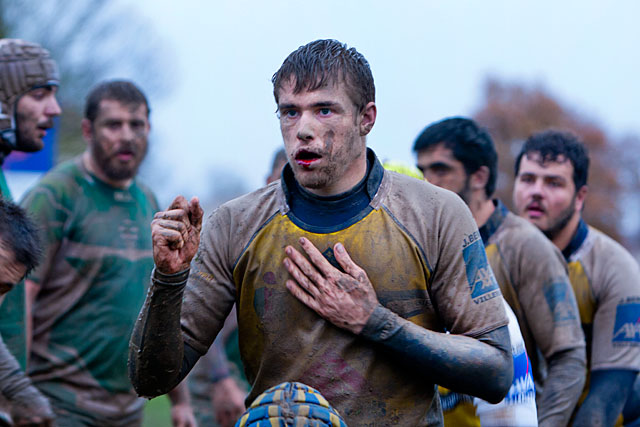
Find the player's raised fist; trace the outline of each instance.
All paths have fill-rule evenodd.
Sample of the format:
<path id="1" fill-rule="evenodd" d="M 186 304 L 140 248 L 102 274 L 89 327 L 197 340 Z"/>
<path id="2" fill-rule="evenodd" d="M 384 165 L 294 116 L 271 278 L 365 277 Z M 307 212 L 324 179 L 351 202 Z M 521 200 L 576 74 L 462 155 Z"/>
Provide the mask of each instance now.
<path id="1" fill-rule="evenodd" d="M 196 196 L 188 202 L 183 196 L 177 196 L 167 210 L 156 213 L 151 224 L 152 233 L 154 262 L 158 271 L 165 274 L 174 274 L 187 269 L 198 248 L 202 223 L 203 211 Z"/>

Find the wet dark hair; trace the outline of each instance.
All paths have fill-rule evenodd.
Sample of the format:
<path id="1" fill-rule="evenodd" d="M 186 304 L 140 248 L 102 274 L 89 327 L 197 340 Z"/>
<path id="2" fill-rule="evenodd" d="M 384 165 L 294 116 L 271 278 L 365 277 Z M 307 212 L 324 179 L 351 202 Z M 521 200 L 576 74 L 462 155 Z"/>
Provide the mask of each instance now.
<path id="1" fill-rule="evenodd" d="M 345 83 L 348 95 L 359 111 L 363 110 L 367 103 L 375 101 L 375 89 L 373 77 L 367 60 L 354 48 L 349 48 L 344 44 L 336 40 L 317 40 L 300 47 L 286 58 L 279 70 L 273 75 L 272 79 L 275 101 L 279 102 L 279 92 L 283 85 L 291 79 L 295 80 L 294 93 L 299 93 L 304 90 L 313 91 L 331 84 L 336 84 L 341 81 Z"/>
<path id="2" fill-rule="evenodd" d="M 417 152 L 441 144 L 452 151 L 454 157 L 463 164 L 466 174 L 470 175 L 477 171 L 481 166 L 487 166 L 489 170 L 489 177 L 485 187 L 486 197 L 491 197 L 495 191 L 497 175 L 497 154 L 492 139 L 486 130 L 478 126 L 473 120 L 462 117 L 452 117 L 432 124 L 426 127 L 414 142 L 413 150 Z"/>
<path id="3" fill-rule="evenodd" d="M 23 209 L 17 205 L 0 196 L 0 242 L 10 254 L 14 254 L 15 262 L 26 267 L 27 274 L 35 268 L 40 260 L 42 253 L 38 228 Z"/>
<path id="4" fill-rule="evenodd" d="M 529 154 L 536 153 L 540 155 L 540 163 L 558 161 L 559 157 L 563 158 L 570 161 L 573 167 L 573 179 L 576 191 L 583 187 L 587 182 L 590 161 L 587 148 L 575 134 L 566 131 L 549 130 L 533 134 L 526 140 L 522 148 L 515 161 L 515 175 L 518 176 L 522 157 L 526 154 L 529 159 Z"/>
<path id="5" fill-rule="evenodd" d="M 148 101 L 143 92 L 133 83 L 129 81 L 119 80 L 102 82 L 93 88 L 87 97 L 84 112 L 85 118 L 92 122 L 98 117 L 100 102 L 103 100 L 114 100 L 126 105 L 137 105 L 144 104 L 146 108 L 148 117 L 150 113 Z"/>

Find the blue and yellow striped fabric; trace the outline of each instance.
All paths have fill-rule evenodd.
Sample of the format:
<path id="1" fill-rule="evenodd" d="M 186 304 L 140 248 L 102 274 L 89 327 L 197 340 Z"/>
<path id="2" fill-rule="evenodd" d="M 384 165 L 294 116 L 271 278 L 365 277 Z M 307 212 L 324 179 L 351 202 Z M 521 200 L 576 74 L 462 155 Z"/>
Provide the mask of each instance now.
<path id="1" fill-rule="evenodd" d="M 256 398 L 249 408 L 236 424 L 236 427 L 262 427 L 291 426 L 300 427 L 313 426 L 323 427 L 327 426 L 334 427 L 346 427 L 345 423 L 336 410 L 332 408 L 328 402 L 316 389 L 297 382 L 286 382 L 267 390 Z"/>

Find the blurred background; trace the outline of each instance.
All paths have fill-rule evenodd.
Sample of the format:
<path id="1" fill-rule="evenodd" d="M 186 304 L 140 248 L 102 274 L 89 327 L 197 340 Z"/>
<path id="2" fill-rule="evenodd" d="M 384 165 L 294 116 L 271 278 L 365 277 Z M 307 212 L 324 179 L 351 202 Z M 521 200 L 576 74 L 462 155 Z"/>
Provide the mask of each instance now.
<path id="1" fill-rule="evenodd" d="M 199 196 L 208 211 L 230 198 L 262 186 L 274 153 L 282 145 L 270 80 L 286 56 L 299 46 L 319 38 L 335 38 L 357 48 L 370 62 L 377 88 L 378 119 L 368 141 L 380 158 L 415 163 L 411 149 L 414 138 L 427 124 L 452 115 L 471 116 L 487 127 L 496 142 L 500 157 L 499 196 L 510 205 L 513 176 L 513 156 L 530 133 L 551 127 L 573 130 L 583 138 L 591 152 L 590 188 L 585 214 L 588 222 L 612 235 L 638 256 L 640 252 L 640 59 L 639 1 L 561 1 L 362 1 L 326 0 L 322 2 L 201 0 L 164 1 L 152 0 L 0 0 L 0 36 L 22 38 L 37 42 L 49 49 L 61 68 L 62 84 L 58 95 L 64 112 L 41 158 L 13 153 L 5 164 L 9 184 L 16 198 L 48 168 L 81 152 L 85 147 L 79 130 L 85 96 L 92 84 L 107 78 L 128 78 L 140 85 L 150 98 L 152 131 L 149 154 L 141 172 L 142 179 L 155 190 L 163 207 L 176 195 Z"/>

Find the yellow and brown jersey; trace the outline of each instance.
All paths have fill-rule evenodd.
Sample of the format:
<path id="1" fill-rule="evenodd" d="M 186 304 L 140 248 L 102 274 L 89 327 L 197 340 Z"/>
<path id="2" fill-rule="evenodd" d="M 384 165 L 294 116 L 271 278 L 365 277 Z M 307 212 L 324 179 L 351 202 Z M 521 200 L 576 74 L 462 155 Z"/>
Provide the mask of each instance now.
<path id="1" fill-rule="evenodd" d="M 340 216 L 340 221 L 330 225 L 308 224 L 292 208 L 292 186 L 297 185 L 288 166 L 283 173 L 284 179 L 222 206 L 210 216 L 202 233 L 200 249 L 193 263 L 182 306 L 182 327 L 185 342 L 201 353 L 205 352 L 221 327 L 233 303 L 237 302 L 241 352 L 248 378 L 252 385 L 249 402 L 265 390 L 284 381 L 299 381 L 318 389 L 343 416 L 349 425 L 440 425 L 442 421 L 438 400 L 434 396 L 435 386 L 371 342 L 332 325 L 305 306 L 286 290 L 285 281 L 290 277 L 282 264 L 285 245 L 298 246 L 299 237 L 306 237 L 333 262 L 332 246 L 341 241 L 354 261 L 366 271 L 382 304 L 404 318 L 427 329 L 476 337 L 507 324 L 501 295 L 487 262 L 480 236 L 468 209 L 455 194 L 415 179 L 384 170 L 373 153 L 369 151 L 370 168 L 364 185 L 371 198 L 366 206 Z"/>
<path id="2" fill-rule="evenodd" d="M 603 369 L 640 370 L 640 269 L 637 263 L 627 250 L 608 236 L 589 226 L 581 220 L 574 237 L 563 253 L 568 263 L 571 282 L 577 299 L 581 321 L 587 344 L 588 371 Z M 584 396 L 589 384 L 587 380 Z"/>
<path id="3" fill-rule="evenodd" d="M 561 253 L 544 235 L 541 231 L 524 219 L 513 214 L 498 200 L 495 211 L 480 231 L 486 246 L 487 256 L 503 295 L 516 315 L 532 365 L 534 378 L 538 387 L 543 386 L 546 372 L 545 360 L 557 353 L 571 349 L 584 347 L 584 338 L 580 327 L 578 310 Z"/>

